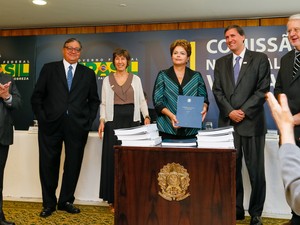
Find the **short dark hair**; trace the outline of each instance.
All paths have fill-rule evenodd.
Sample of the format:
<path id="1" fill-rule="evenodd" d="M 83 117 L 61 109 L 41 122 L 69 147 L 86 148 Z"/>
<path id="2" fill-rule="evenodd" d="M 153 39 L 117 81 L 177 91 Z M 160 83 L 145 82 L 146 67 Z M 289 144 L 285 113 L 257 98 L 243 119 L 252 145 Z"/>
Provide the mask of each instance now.
<path id="1" fill-rule="evenodd" d="M 226 27 L 224 31 L 224 36 L 226 32 L 231 29 L 236 29 L 236 30 L 241 36 L 245 36 L 245 33 L 243 29 L 239 25 L 233 24 L 235 25 L 230 25 Z"/>
<path id="2" fill-rule="evenodd" d="M 184 48 L 187 53 L 187 56 L 190 57 L 191 53 L 191 45 L 187 40 L 183 39 L 177 39 L 179 40 L 175 40 L 170 46 L 170 52 L 171 56 L 172 56 L 174 49 L 178 46 L 180 46 Z"/>
<path id="3" fill-rule="evenodd" d="M 82 49 L 82 45 L 80 41 L 78 39 L 74 38 L 70 38 L 66 40 L 63 46 L 64 47 L 66 47 L 66 44 L 73 42 L 78 42 L 80 46 L 80 49 Z"/>
<path id="4" fill-rule="evenodd" d="M 127 60 L 127 68 L 130 65 L 131 57 L 129 53 L 126 49 L 125 49 L 118 48 L 114 50 L 113 55 L 113 65 L 115 66 L 114 62 L 116 57 L 119 56 L 124 56 Z"/>

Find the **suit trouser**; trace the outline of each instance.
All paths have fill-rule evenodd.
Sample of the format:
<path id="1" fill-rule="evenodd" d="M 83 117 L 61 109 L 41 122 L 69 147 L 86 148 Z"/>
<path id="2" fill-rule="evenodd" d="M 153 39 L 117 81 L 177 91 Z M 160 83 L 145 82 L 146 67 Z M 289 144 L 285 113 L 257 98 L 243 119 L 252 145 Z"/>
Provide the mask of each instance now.
<path id="1" fill-rule="evenodd" d="M 265 135 L 249 137 L 241 136 L 235 132 L 234 137 L 235 146 L 237 150 L 236 176 L 236 211 L 237 215 L 244 215 L 243 198 L 244 200 L 244 191 L 242 175 L 242 161 L 243 157 L 244 157 L 249 176 L 251 186 L 251 190 L 249 206 L 248 211 L 251 216 L 261 216 L 263 209 L 266 193 L 266 183 L 265 178 L 264 159 Z"/>
<path id="2" fill-rule="evenodd" d="M 6 146 L 0 144 L 0 213 L 2 212 L 3 198 L 3 187 L 4 171 L 8 155 L 9 146 L 8 145 L 4 145 Z"/>
<path id="3" fill-rule="evenodd" d="M 56 204 L 61 205 L 65 204 L 67 202 L 73 203 L 75 199 L 74 195 L 75 191 L 81 168 L 85 145 L 88 137 L 88 132 L 79 127 L 66 115 L 58 127 L 56 131 L 50 134 L 43 132 L 39 129 L 38 137 L 39 143 L 39 160 L 40 178 L 42 189 L 43 207 L 50 207 L 55 208 Z M 65 148 L 64 172 L 63 172 L 61 188 L 58 202 L 55 194 L 58 185 L 60 162 L 63 143 Z"/>

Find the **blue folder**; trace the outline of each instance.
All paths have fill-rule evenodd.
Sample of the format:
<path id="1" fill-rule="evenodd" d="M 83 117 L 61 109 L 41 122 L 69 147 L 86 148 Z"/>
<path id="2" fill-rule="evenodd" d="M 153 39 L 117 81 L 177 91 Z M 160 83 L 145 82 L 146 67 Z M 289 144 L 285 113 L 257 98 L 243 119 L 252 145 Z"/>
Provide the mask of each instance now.
<path id="1" fill-rule="evenodd" d="M 201 113 L 203 109 L 204 99 L 204 97 L 198 96 L 186 96 L 180 95 L 178 96 L 177 105 L 177 111 L 176 115 L 178 122 L 176 125 L 181 127 L 194 128 L 202 128 L 202 115 Z"/>

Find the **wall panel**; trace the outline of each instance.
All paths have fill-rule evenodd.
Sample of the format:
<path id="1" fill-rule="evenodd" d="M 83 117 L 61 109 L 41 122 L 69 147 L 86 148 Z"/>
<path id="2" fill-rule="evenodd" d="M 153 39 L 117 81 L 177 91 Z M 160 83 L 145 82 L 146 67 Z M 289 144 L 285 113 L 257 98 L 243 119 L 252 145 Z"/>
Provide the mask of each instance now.
<path id="1" fill-rule="evenodd" d="M 88 26 L 90 27 L 73 27 L 67 28 L 67 34 L 91 34 L 95 33 L 96 29 L 93 25 L 92 27 Z"/>
<path id="2" fill-rule="evenodd" d="M 230 25 L 236 24 L 243 27 L 248 26 L 259 26 L 259 21 L 258 19 L 256 20 L 225 20 L 224 23 L 224 27 L 226 27 Z"/>
<path id="3" fill-rule="evenodd" d="M 114 25 L 112 26 L 97 26 L 96 29 L 96 33 L 104 33 L 119 32 L 126 32 L 127 28 L 126 25 Z"/>
<path id="4" fill-rule="evenodd" d="M 122 25 L 97 26 L 81 27 L 72 27 L 52 28 L 12 29 L 5 30 L 7 29 L 0 30 L 0 36 L 29 36 L 38 35 L 73 34 L 86 34 L 116 32 L 129 32 L 148 31 L 171 30 L 197 29 L 202 28 L 220 28 L 225 27 L 231 24 L 238 24 L 241 26 L 274 26 L 285 25 L 288 19 L 289 18 L 263 18 L 261 19 L 251 19 L 239 20 L 199 21 L 186 22 L 172 23 L 166 23 L 144 24 Z"/>
<path id="5" fill-rule="evenodd" d="M 264 18 L 266 19 L 261 19 L 261 26 L 273 26 L 282 25 L 286 25 L 286 24 L 288 20 L 288 18 Z"/>

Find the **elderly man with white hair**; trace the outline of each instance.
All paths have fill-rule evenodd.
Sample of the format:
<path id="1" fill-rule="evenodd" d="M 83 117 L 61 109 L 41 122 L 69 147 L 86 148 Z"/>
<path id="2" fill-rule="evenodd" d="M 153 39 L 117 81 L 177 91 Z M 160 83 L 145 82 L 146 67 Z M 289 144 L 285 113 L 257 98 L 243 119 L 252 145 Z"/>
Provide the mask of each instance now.
<path id="1" fill-rule="evenodd" d="M 277 78 L 274 91 L 276 98 L 278 98 L 279 94 L 286 94 L 290 110 L 293 117 L 294 123 L 294 130 L 295 142 L 298 147 L 300 147 L 300 97 L 299 93 L 300 81 L 300 26 L 300 14 L 296 14 L 289 17 L 287 24 L 287 30 L 288 38 L 291 44 L 294 48 L 282 57 L 280 64 L 281 66 Z M 292 217 L 290 221 L 286 225 L 296 225 L 300 224 L 300 212 L 295 212 L 292 207 Z"/>

